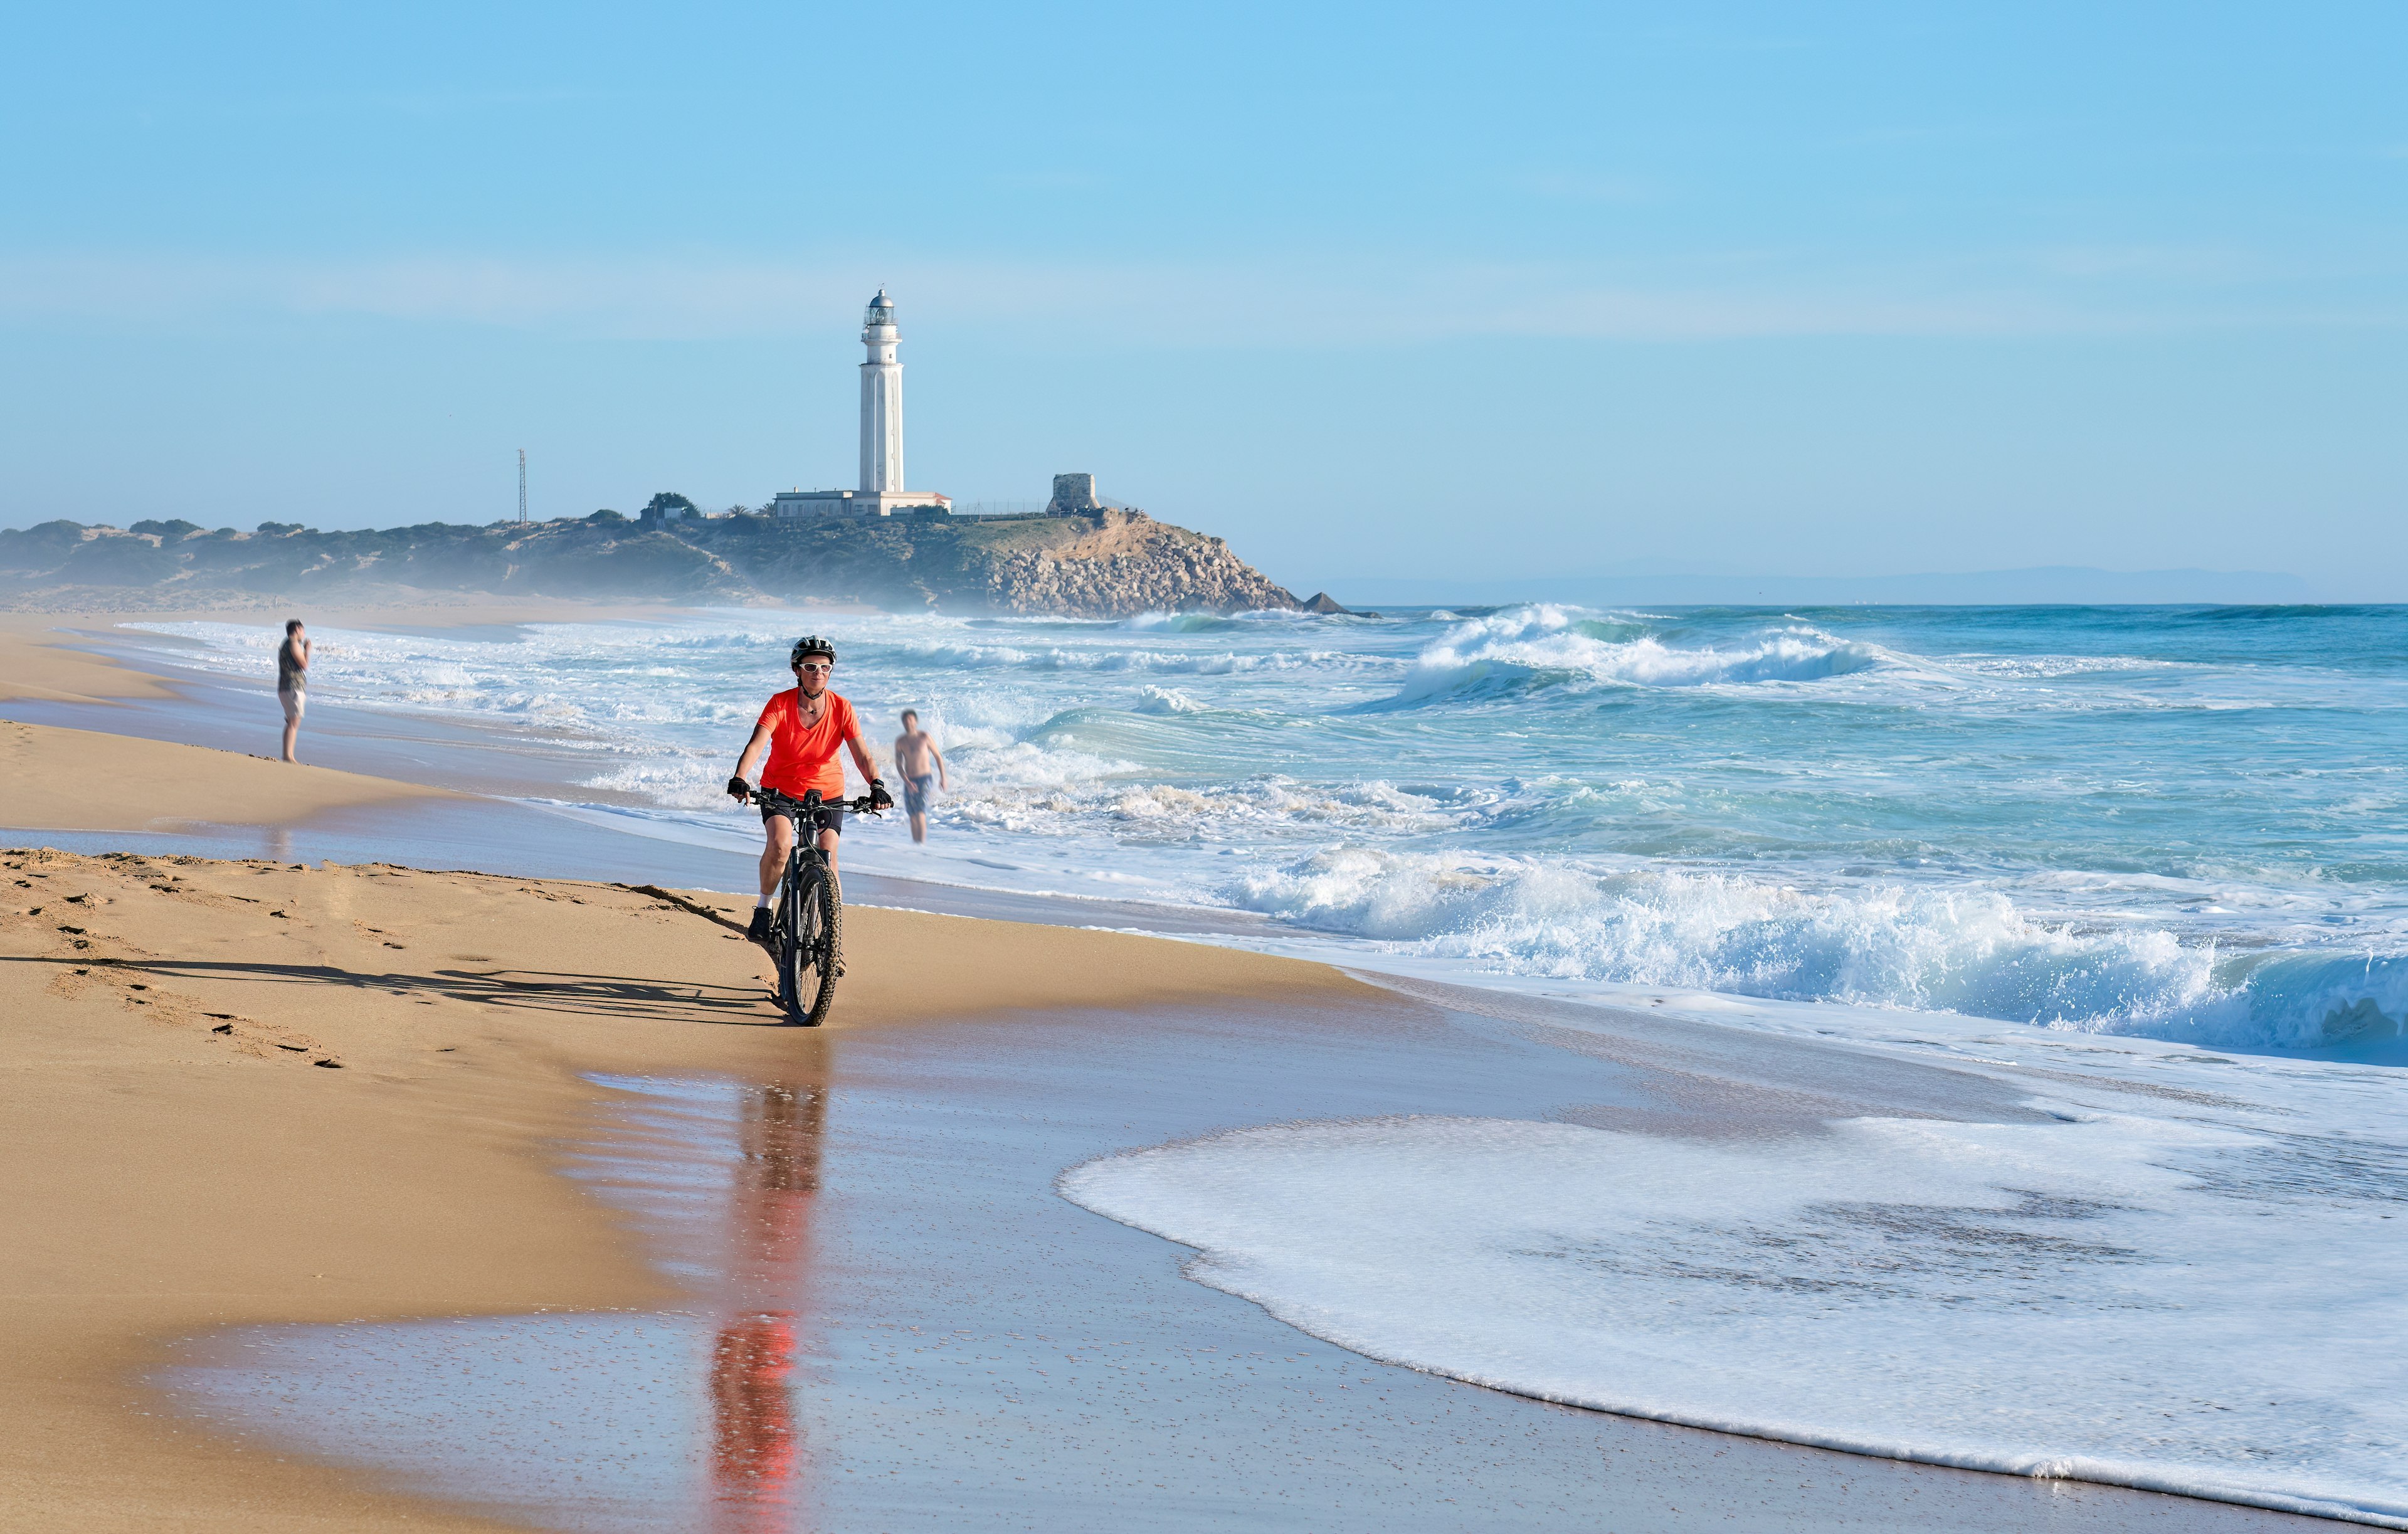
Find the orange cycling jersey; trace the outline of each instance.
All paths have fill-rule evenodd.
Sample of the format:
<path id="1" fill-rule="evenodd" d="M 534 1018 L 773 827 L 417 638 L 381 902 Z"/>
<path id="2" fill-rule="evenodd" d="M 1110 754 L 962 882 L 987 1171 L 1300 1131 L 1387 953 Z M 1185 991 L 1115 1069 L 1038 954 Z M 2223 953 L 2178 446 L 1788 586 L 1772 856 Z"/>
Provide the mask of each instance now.
<path id="1" fill-rule="evenodd" d="M 828 703 L 816 724 L 808 726 L 801 721 L 798 688 L 779 693 L 770 699 L 760 715 L 759 724 L 772 728 L 769 759 L 761 770 L 761 785 L 796 797 L 816 788 L 825 800 L 841 798 L 845 785 L 842 767 L 837 758 L 839 750 L 859 732 L 855 713 L 848 700 L 831 691 L 824 695 Z"/>

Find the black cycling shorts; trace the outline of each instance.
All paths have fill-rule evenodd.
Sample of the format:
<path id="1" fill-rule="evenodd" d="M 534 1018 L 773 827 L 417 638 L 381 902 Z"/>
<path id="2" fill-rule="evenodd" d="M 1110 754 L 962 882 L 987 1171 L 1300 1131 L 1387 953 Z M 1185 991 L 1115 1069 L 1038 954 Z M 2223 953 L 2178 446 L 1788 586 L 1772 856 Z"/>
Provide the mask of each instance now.
<path id="1" fill-rule="evenodd" d="M 823 803 L 817 810 L 819 828 L 834 832 L 841 836 L 845 810 L 839 805 Z M 783 817 L 784 811 L 769 806 L 762 806 L 761 816 L 765 825 L 773 820 Z M 796 810 L 794 817 L 798 824 L 810 818 L 808 812 Z"/>

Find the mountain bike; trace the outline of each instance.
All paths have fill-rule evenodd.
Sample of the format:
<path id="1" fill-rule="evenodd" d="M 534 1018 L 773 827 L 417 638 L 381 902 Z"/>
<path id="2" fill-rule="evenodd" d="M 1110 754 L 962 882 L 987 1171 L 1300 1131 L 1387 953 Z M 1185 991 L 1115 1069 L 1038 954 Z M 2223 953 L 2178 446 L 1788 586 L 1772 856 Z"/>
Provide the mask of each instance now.
<path id="1" fill-rule="evenodd" d="M 843 808 L 857 813 L 879 814 L 870 796 L 827 801 L 814 789 L 798 798 L 761 787 L 752 791 L 750 801 L 785 816 L 795 826 L 794 845 L 775 906 L 768 947 L 776 961 L 777 999 L 790 1022 L 805 1026 L 820 1026 L 832 1006 L 835 983 L 843 971 L 840 953 L 841 898 L 825 853 L 816 845 L 824 808 Z"/>

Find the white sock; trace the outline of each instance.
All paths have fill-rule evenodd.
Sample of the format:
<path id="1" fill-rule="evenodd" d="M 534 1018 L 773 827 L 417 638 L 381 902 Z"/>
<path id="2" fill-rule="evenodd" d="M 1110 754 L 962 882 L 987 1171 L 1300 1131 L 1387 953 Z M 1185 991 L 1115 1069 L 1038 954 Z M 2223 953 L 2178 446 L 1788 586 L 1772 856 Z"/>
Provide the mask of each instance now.
<path id="1" fill-rule="evenodd" d="M 772 904 L 773 896 L 765 894 L 758 896 L 756 902 L 755 910 L 769 910 Z"/>

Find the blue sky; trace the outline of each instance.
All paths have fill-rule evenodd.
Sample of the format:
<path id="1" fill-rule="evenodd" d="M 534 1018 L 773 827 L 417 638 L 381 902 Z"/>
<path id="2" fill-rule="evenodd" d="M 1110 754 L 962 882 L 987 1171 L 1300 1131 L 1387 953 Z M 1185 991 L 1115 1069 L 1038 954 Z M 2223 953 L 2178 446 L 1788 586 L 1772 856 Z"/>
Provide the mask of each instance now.
<path id="1" fill-rule="evenodd" d="M 1369 578 L 1704 571 L 1815 577 L 2071 565 L 2294 571 L 2335 596 L 2408 598 L 2408 7 L 2327 6 L 996 7 L 61 7 L 14 17 L 0 177 L 0 523 L 183 515 L 206 524 L 376 525 L 509 515 L 523 445 L 538 515 L 633 509 L 662 488 L 716 506 L 853 480 L 859 308 L 882 280 L 902 305 L 911 484 L 968 498 L 1042 498 L 1054 470 L 1091 469 L 1108 494 L 1216 533 L 1298 591 Z"/>

